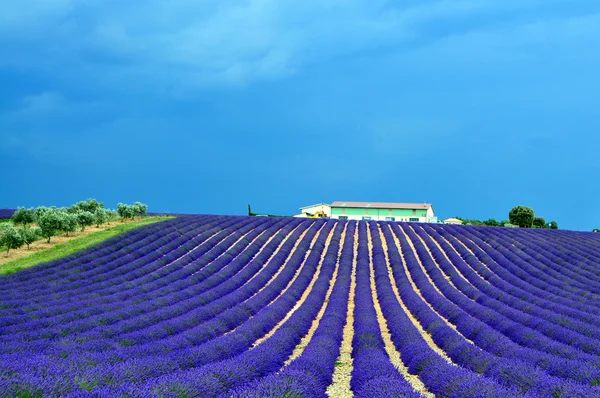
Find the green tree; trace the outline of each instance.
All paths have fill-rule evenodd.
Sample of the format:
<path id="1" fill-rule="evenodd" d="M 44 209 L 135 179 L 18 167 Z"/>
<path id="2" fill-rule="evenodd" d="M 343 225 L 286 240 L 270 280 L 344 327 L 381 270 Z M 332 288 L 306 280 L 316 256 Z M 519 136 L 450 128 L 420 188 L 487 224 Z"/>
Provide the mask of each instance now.
<path id="1" fill-rule="evenodd" d="M 57 211 L 44 210 L 44 211 L 37 213 L 42 215 L 38 218 L 38 225 L 40 229 L 42 237 L 47 238 L 47 242 L 50 243 L 51 236 L 55 236 L 58 231 L 61 230 L 62 225 L 61 221 L 61 217 Z"/>
<path id="2" fill-rule="evenodd" d="M 492 218 L 489 219 L 483 222 L 484 225 L 491 226 L 502 226 L 496 219 Z"/>
<path id="3" fill-rule="evenodd" d="M 104 204 L 100 202 L 93 198 L 89 198 L 88 200 L 84 201 L 80 201 L 70 207 L 69 210 L 70 213 L 77 213 L 81 211 L 87 211 L 91 213 L 95 213 L 99 209 L 104 209 Z"/>
<path id="4" fill-rule="evenodd" d="M 129 205 L 121 203 L 117 203 L 117 210 L 118 214 L 122 219 L 133 218 L 135 215 L 133 207 Z"/>
<path id="5" fill-rule="evenodd" d="M 19 229 L 19 232 L 23 239 L 24 245 L 26 243 L 28 251 L 30 248 L 30 244 L 38 240 L 41 235 L 41 231 L 40 228 L 29 228 L 23 227 Z"/>
<path id="6" fill-rule="evenodd" d="M 546 222 L 544 218 L 542 217 L 534 217 L 533 222 L 533 226 L 537 228 L 545 228 L 546 224 Z"/>
<path id="7" fill-rule="evenodd" d="M 104 209 L 104 205 L 102 202 L 98 202 L 95 198 L 91 198 L 87 200 L 87 211 L 94 213 L 100 209 Z"/>
<path id="8" fill-rule="evenodd" d="M 94 219 L 94 223 L 95 223 L 97 228 L 99 228 L 101 224 L 107 223 L 108 219 L 108 214 L 109 210 L 102 208 L 100 208 L 95 211 L 93 215 Z"/>
<path id="9" fill-rule="evenodd" d="M 0 228 L 0 245 L 5 246 L 7 249 L 6 256 L 8 256 L 10 249 L 17 249 L 21 247 L 24 243 L 23 238 L 15 227 L 12 223 L 3 223 Z"/>
<path id="10" fill-rule="evenodd" d="M 510 223 L 518 226 L 522 228 L 531 228 L 533 224 L 534 217 L 534 213 L 533 209 L 525 206 L 516 206 L 511 209 L 508 215 L 509 217 Z"/>
<path id="11" fill-rule="evenodd" d="M 28 225 L 36 221 L 36 210 L 32 208 L 28 209 L 23 207 L 19 207 L 13 214 L 11 218 L 14 224 L 19 224 Z"/>
<path id="12" fill-rule="evenodd" d="M 110 209 L 106 210 L 107 219 L 107 222 L 110 226 L 110 223 L 116 220 L 117 220 L 118 216 L 119 216 L 117 211 L 113 209 Z"/>
<path id="13" fill-rule="evenodd" d="M 80 227 L 81 227 L 81 231 L 84 231 L 86 226 L 92 226 L 95 220 L 94 213 L 87 211 L 81 211 L 77 213 L 76 212 L 77 222 Z"/>
<path id="14" fill-rule="evenodd" d="M 132 209 L 134 216 L 136 216 L 142 217 L 146 216 L 148 206 L 140 202 L 136 202 L 132 205 Z"/>
<path id="15" fill-rule="evenodd" d="M 78 224 L 78 218 L 76 214 L 69 213 L 65 211 L 58 211 L 57 213 L 59 217 L 59 230 L 63 231 L 68 237 L 70 232 L 71 233 L 76 231 Z"/>
<path id="16" fill-rule="evenodd" d="M 556 221 L 552 221 L 548 224 L 550 229 L 558 230 L 556 229 L 558 229 L 558 225 Z"/>

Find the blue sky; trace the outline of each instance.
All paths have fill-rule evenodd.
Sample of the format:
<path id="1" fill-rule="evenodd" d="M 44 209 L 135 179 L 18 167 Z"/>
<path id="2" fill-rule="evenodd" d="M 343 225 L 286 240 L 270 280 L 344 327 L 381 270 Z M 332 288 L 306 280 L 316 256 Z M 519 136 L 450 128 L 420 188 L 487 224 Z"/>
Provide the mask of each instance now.
<path id="1" fill-rule="evenodd" d="M 440 217 L 505 218 L 512 205 L 531 205 L 537 214 L 558 222 L 561 228 L 587 230 L 600 226 L 599 148 L 600 52 L 600 2 L 593 0 L 404 0 L 320 0 L 172 1 L 60 0 L 48 1 L 6 0 L 0 19 L 0 207 L 65 205 L 93 196 L 113 207 L 119 202 L 144 201 L 154 211 L 231 214 L 244 214 L 249 202 L 255 211 L 294 215 L 300 206 L 336 200 L 430 202 Z"/>

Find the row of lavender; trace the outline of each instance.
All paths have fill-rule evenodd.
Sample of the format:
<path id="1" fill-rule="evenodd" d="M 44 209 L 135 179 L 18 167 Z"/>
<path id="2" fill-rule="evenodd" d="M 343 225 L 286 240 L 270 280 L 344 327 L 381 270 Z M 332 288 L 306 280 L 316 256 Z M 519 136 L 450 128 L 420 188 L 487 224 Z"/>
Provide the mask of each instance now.
<path id="1" fill-rule="evenodd" d="M 364 397 L 396 391 L 416 394 L 389 361 L 382 342 L 371 296 L 370 277 L 375 276 L 378 296 L 395 344 L 411 373 L 418 374 L 428 390 L 438 395 L 471 396 L 484 392 L 490 396 L 598 394 L 591 385 L 596 381 L 594 320 L 598 314 L 584 305 L 573 314 L 558 311 L 577 300 L 559 295 L 527 294 L 523 288 L 517 297 L 511 289 L 522 289 L 497 276 L 504 272 L 525 283 L 524 275 L 536 275 L 544 266 L 551 268 L 561 257 L 546 250 L 535 262 L 518 252 L 532 268 L 517 270 L 499 262 L 512 254 L 511 236 L 484 237 L 485 229 L 465 228 L 449 231 L 434 228 L 427 231 L 416 225 L 369 224 L 373 250 L 368 249 L 367 224 L 305 220 L 201 217 L 182 218 L 161 232 L 146 231 L 141 237 L 133 234 L 112 252 L 100 249 L 13 279 L 2 294 L 1 363 L 8 365 L 0 377 L 0 388 L 49 391 L 60 395 L 81 393 L 82 389 L 111 396 L 179 393 L 194 396 L 213 396 L 230 391 L 242 397 L 255 394 L 279 396 L 291 391 L 310 396 L 324 395 L 335 365 L 347 306 L 349 276 L 353 260 L 352 236 L 357 228 L 359 243 L 355 263 L 357 284 L 354 353 L 353 390 Z M 288 365 L 282 366 L 315 317 L 337 265 L 339 271 L 324 319 L 302 355 Z M 392 290 L 389 269 L 403 301 L 455 363 L 450 365 L 436 355 L 407 318 Z M 573 279 L 592 269 L 597 253 L 574 237 L 566 234 L 555 237 L 574 246 L 574 251 L 585 267 L 569 267 Z M 318 268 L 320 277 L 302 306 L 268 340 L 252 349 L 254 342 L 274 327 L 291 310 Z M 537 315 L 538 308 L 522 304 L 528 300 L 542 309 L 557 305 L 544 313 L 546 323 L 520 317 L 525 309 Z M 26 300 L 21 297 L 32 282 L 40 285 Z M 533 235 L 518 238 L 529 239 L 523 248 L 538 247 Z M 439 320 L 440 314 L 457 326 L 458 332 Z M 409 275 L 426 301 L 421 300 L 410 284 Z M 339 259 L 337 254 L 343 229 L 346 235 Z M 587 287 L 582 278 L 579 290 L 567 292 L 575 296 Z M 383 253 L 379 234 L 387 241 L 388 253 Z M 23 349 L 32 354 L 19 362 Z M 76 304 L 70 297 L 82 297 Z M 550 286 L 553 278 L 542 282 Z"/>
<path id="2" fill-rule="evenodd" d="M 246 319 L 253 314 L 249 310 L 253 308 L 259 309 L 271 301 L 290 279 L 302 261 L 313 237 L 317 232 L 317 228 L 311 228 L 313 223 L 294 220 L 251 219 L 243 218 L 228 218 L 225 222 L 218 222 L 218 230 L 232 234 L 239 234 L 239 245 L 232 246 L 232 242 L 223 243 L 223 249 L 228 249 L 224 256 L 219 257 L 217 249 L 218 245 L 206 251 L 198 260 L 188 265 L 179 263 L 175 265 L 159 261 L 158 270 L 169 268 L 174 271 L 161 276 L 153 270 L 156 259 L 144 266 L 140 264 L 130 270 L 127 262 L 117 268 L 116 277 L 101 281 L 89 283 L 84 288 L 92 286 L 97 288 L 104 283 L 108 286 L 115 286 L 115 280 L 120 287 L 124 285 L 122 278 L 139 269 L 150 269 L 150 274 L 144 276 L 136 275 L 128 283 L 134 284 L 148 276 L 158 276 L 144 281 L 137 290 L 157 292 L 148 285 L 161 280 L 158 290 L 177 283 L 177 288 L 172 295 L 161 295 L 146 301 L 153 305 L 158 300 L 167 317 L 175 316 L 166 300 L 173 299 L 174 307 L 191 299 L 201 299 L 194 306 L 203 305 L 205 320 L 211 319 L 218 315 L 219 319 L 213 320 L 214 330 L 206 325 L 188 330 L 185 336 L 164 324 L 155 330 L 166 331 L 175 336 L 167 342 L 165 338 L 159 340 L 162 345 L 169 346 L 172 351 L 176 347 L 183 349 L 184 342 L 196 349 L 202 343 L 219 333 L 218 328 L 236 327 L 231 323 L 225 325 L 220 321 L 233 320 L 243 312 Z M 75 389 L 64 380 L 89 380 L 80 373 L 88 370 L 93 373 L 99 369 L 86 369 L 85 365 L 93 361 L 113 365 L 118 354 L 106 353 L 108 347 L 98 344 L 97 339 L 105 336 L 96 332 L 107 324 L 106 311 L 101 309 L 102 316 L 100 324 L 84 310 L 88 308 L 88 303 L 80 309 L 83 318 L 79 317 L 76 329 L 65 329 L 65 324 L 60 324 L 60 337 L 54 333 L 48 334 L 47 328 L 38 329 L 35 334 L 26 332 L 32 325 L 22 328 L 22 332 L 27 333 L 24 338 L 14 330 L 4 336 L 7 341 L 2 346 L 6 355 L 1 359 L 3 363 L 12 364 L 6 369 L 11 375 L 12 385 L 34 387 L 42 381 L 54 392 L 62 395 Z M 67 298 L 75 291 L 88 291 L 75 282 L 62 288 L 66 293 L 64 300 L 70 311 L 66 311 L 61 308 L 61 295 L 55 295 L 54 309 L 60 317 L 63 314 L 71 315 L 73 303 Z M 270 285 L 259 294 L 257 292 L 285 262 L 287 266 Z M 183 327 L 204 321 L 198 318 L 198 312 L 190 313 L 184 309 L 183 313 L 192 318 L 183 323 Z M 23 344 L 27 345 L 25 349 L 36 353 L 23 362 L 17 363 L 18 352 L 23 350 Z M 103 372 L 90 383 L 97 384 L 110 377 L 107 372 Z M 125 348 L 129 346 L 127 339 L 115 339 L 113 334 L 112 342 Z M 313 253 L 319 253 L 318 247 L 323 244 L 325 234 L 321 235 L 313 247 Z M 26 379 L 15 383 L 15 377 L 22 374 L 19 368 L 28 370 Z M 113 373 L 123 369 L 132 370 L 127 364 L 112 367 Z M 193 291 L 183 293 L 180 282 L 188 283 Z M 209 238 L 191 250 L 187 255 L 209 244 Z M 179 277 L 168 283 L 164 283 L 172 273 L 177 273 Z M 104 294 L 91 300 L 103 300 L 115 294 L 111 292 L 108 296 Z M 122 320 L 131 314 L 123 307 L 125 312 L 117 316 Z M 182 327 L 181 316 L 172 325 L 177 328 Z M 150 328 L 157 323 L 153 313 L 149 321 Z M 291 257 L 286 255 L 294 245 L 298 246 Z M 240 302 L 238 310 L 222 311 L 235 305 Z M 156 351 L 158 344 L 148 344 L 146 347 Z M 202 295 L 199 289 L 209 290 L 212 295 Z M 241 253 L 232 253 L 237 246 L 244 249 Z M 260 253 L 253 255 L 246 252 L 260 249 Z M 7 321 L 17 322 L 19 317 L 7 318 Z M 268 230 L 260 232 L 260 225 L 266 225 Z M 192 352 L 186 357 L 188 361 L 193 361 Z M 216 264 L 219 259 L 223 260 L 221 269 Z M 232 347 L 227 342 L 221 341 L 224 347 Z M 4 305 L 7 310 L 17 309 L 8 305 Z M 218 234 L 213 231 L 212 239 L 217 239 Z M 105 272 L 111 273 L 113 269 L 107 266 Z M 302 233 L 304 236 L 301 242 L 296 242 Z M 247 233 L 243 233 L 244 224 L 248 227 Z M 95 310 L 102 305 L 102 301 L 96 304 Z M 181 359 L 183 356 L 173 354 L 174 358 Z M 232 322 L 242 323 L 242 317 Z M 233 225 L 225 229 L 227 221 Z M 56 378 L 49 377 L 49 369 Z M 204 277 L 200 276 L 201 271 L 206 271 Z M 284 309 L 280 313 L 284 315 L 288 311 Z M 262 244 L 256 242 L 263 237 Z M 268 235 L 274 235 L 267 242 Z M 120 334 L 114 329 L 111 333 Z M 200 355 L 197 360 L 205 359 Z M 227 277 L 226 273 L 231 273 L 231 277 Z M 223 283 L 217 283 L 219 277 Z M 289 303 L 290 297 L 284 297 Z M 310 268 L 306 273 L 310 276 Z M 165 364 L 163 357 L 160 361 Z M 79 355 L 83 351 L 86 355 Z M 129 318 L 135 321 L 140 319 Z M 242 243 L 242 239 L 248 240 Z"/>
<path id="3" fill-rule="evenodd" d="M 15 210 L 13 209 L 0 209 L 0 220 L 2 219 L 6 219 L 11 218 Z"/>
<path id="4" fill-rule="evenodd" d="M 445 256 L 435 250 L 438 246 L 430 244 L 431 256 L 415 232 L 419 226 L 395 225 L 391 227 L 393 234 L 386 237 L 388 243 L 398 238 L 402 259 L 397 258 L 394 262 L 394 275 L 403 301 L 431 336 L 436 344 L 445 351 L 455 364 L 497 381 L 504 385 L 516 386 L 522 393 L 533 393 L 537 396 L 597 396 L 600 392 L 596 387 L 599 374 L 595 357 L 570 346 L 549 339 L 543 340 L 540 334 L 522 323 L 512 322 L 500 313 L 510 310 L 509 306 L 491 305 L 487 308 L 478 301 L 486 301 L 482 293 L 477 300 L 459 292 L 451 283 L 459 284 L 460 278 L 450 272 L 454 264 L 461 264 L 456 257 L 454 263 L 444 262 Z M 402 277 L 403 273 L 397 264 L 405 264 L 407 272 L 426 301 L 419 300 L 415 295 L 415 289 Z M 467 233 L 481 229 L 462 228 L 460 232 Z M 456 331 L 445 323 L 443 318 L 456 326 Z M 471 286 L 465 283 L 461 286 L 465 289 Z M 431 258 L 437 254 L 437 263 Z M 396 256 L 392 250 L 389 257 Z M 555 329 L 560 330 L 561 326 L 557 324 Z"/>

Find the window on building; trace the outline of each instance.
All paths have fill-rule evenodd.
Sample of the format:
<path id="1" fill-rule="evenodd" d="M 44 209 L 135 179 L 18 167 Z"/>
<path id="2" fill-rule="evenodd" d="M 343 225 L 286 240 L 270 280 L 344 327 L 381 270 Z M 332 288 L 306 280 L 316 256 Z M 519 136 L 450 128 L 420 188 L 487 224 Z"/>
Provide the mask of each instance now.
<path id="1" fill-rule="evenodd" d="M 385 221 L 393 221 L 391 222 L 395 221 L 395 217 L 385 217 Z"/>
<path id="2" fill-rule="evenodd" d="M 368 221 L 372 219 L 372 217 L 368 216 L 364 216 L 363 215 L 362 220 L 364 220 Z"/>
<path id="3" fill-rule="evenodd" d="M 415 216 L 416 214 L 416 209 L 413 209 L 412 211 L 412 215 Z"/>
<path id="4" fill-rule="evenodd" d="M 348 216 L 339 216 L 339 219 L 342 220 L 347 220 L 348 218 Z"/>
<path id="5" fill-rule="evenodd" d="M 409 218 L 409 221 L 412 222 L 418 222 L 419 220 L 419 218 L 414 218 L 413 217 Z"/>

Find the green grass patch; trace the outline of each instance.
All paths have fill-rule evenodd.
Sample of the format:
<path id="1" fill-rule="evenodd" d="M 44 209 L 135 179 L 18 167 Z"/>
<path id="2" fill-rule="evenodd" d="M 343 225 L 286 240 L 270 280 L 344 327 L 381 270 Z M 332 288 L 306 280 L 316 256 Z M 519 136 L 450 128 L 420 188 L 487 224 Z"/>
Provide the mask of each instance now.
<path id="1" fill-rule="evenodd" d="M 95 232 L 88 235 L 76 238 L 43 251 L 36 252 L 30 255 L 13 260 L 0 265 L 0 275 L 12 273 L 22 269 L 28 268 L 41 263 L 51 261 L 77 252 L 104 241 L 117 235 L 142 226 L 174 218 L 170 216 L 150 216 L 137 221 L 125 224 L 117 224 L 113 227 L 108 229 Z"/>

